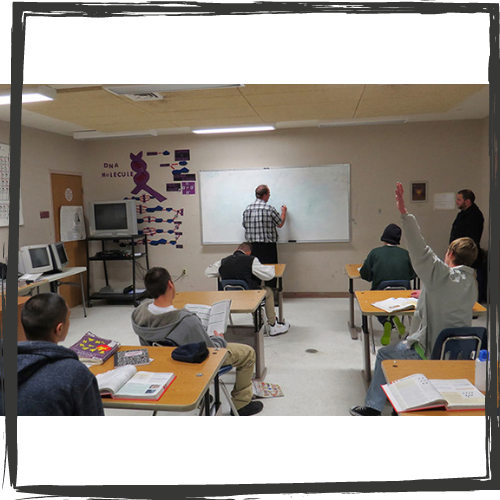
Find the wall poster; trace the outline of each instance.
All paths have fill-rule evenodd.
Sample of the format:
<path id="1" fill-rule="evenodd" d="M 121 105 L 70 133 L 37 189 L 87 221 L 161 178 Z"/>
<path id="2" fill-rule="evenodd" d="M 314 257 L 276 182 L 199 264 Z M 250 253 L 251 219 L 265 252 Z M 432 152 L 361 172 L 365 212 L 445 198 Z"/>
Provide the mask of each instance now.
<path id="1" fill-rule="evenodd" d="M 10 145 L 0 143 L 0 227 L 9 226 L 10 195 L 9 189 L 10 183 Z M 23 225 L 22 207 L 21 198 L 20 201 L 19 225 Z"/>

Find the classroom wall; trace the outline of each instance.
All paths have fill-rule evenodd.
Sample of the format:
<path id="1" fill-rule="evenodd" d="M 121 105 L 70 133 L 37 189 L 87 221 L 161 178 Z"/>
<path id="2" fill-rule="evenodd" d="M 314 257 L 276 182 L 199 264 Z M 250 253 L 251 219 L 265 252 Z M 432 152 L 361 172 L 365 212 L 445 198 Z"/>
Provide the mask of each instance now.
<path id="1" fill-rule="evenodd" d="M 279 249 L 280 261 L 287 264 L 284 282 L 286 292 L 340 294 L 346 291 L 348 281 L 343 269 L 346 263 L 362 262 L 372 248 L 381 244 L 380 235 L 387 224 L 399 221 L 394 201 L 394 184 L 400 180 L 408 191 L 411 181 L 428 181 L 428 203 L 408 203 L 408 209 L 417 216 L 426 239 L 439 255 L 444 255 L 452 222 L 457 210 L 433 210 L 433 194 L 469 188 L 475 191 L 478 205 L 488 220 L 489 187 L 488 120 L 475 120 L 316 129 L 293 129 L 240 136 L 197 136 L 191 135 L 81 142 L 68 137 L 23 127 L 21 188 L 25 225 L 20 228 L 20 245 L 53 241 L 54 235 L 49 171 L 82 172 L 86 201 L 129 198 L 134 185 L 129 154 L 143 151 L 150 175 L 149 185 L 168 197 L 162 206 L 184 211 L 178 231 L 183 233 L 176 242 L 184 248 L 169 245 L 149 246 L 150 265 L 166 266 L 176 278 L 185 267 L 188 275 L 176 281 L 178 291 L 215 289 L 215 281 L 204 277 L 204 267 L 234 251 L 231 245 L 201 246 L 198 183 L 194 196 L 166 192 L 166 183 L 173 182 L 171 167 L 159 167 L 160 163 L 172 162 L 175 149 L 189 149 L 191 157 L 188 166 L 191 174 L 203 170 L 316 165 L 335 163 L 351 163 L 351 201 L 352 241 L 347 243 L 280 244 Z M 117 288 L 131 283 L 130 278 L 122 263 L 111 263 L 110 273 Z M 101 267 L 94 265 L 91 274 L 95 289 L 103 285 Z M 9 142 L 9 124 L 0 122 L 0 142 Z M 161 152 L 170 150 L 171 156 L 146 157 L 146 152 Z M 7 240 L 8 228 L 0 228 L 0 244 Z M 255 186 L 248 186 L 248 202 L 253 202 Z M 175 212 L 162 212 L 155 215 L 164 219 L 172 218 Z M 40 211 L 50 211 L 50 219 L 40 219 Z M 147 224 L 171 230 L 173 224 Z M 167 234 L 156 234 L 151 239 L 174 238 Z M 367 283 L 357 282 L 356 289 L 367 288 Z M 488 238 L 486 229 L 482 245 L 487 248 Z M 292 199 L 287 201 L 290 212 L 295 204 Z M 151 201 L 145 204 L 153 207 L 159 204 Z"/>
<path id="2" fill-rule="evenodd" d="M 400 180 L 408 191 L 411 181 L 428 181 L 428 203 L 408 203 L 409 210 L 417 216 L 428 243 L 442 256 L 446 251 L 451 224 L 457 214 L 456 210 L 433 210 L 433 194 L 469 188 L 476 192 L 478 204 L 487 218 L 489 185 L 488 142 L 488 120 L 470 120 L 378 126 L 367 126 L 321 129 L 293 129 L 241 136 L 196 136 L 192 135 L 88 142 L 88 161 L 85 179 L 87 199 L 103 200 L 129 196 L 135 185 L 132 177 L 118 177 L 131 172 L 129 154 L 143 152 L 151 178 L 149 184 L 164 195 L 166 183 L 173 181 L 171 170 L 159 164 L 173 161 L 172 154 L 177 149 L 189 149 L 191 157 L 188 167 L 191 174 L 203 170 L 316 165 L 335 163 L 351 163 L 351 202 L 352 242 L 346 243 L 280 244 L 279 249 L 280 261 L 287 264 L 284 282 L 286 292 L 312 292 L 335 293 L 346 291 L 347 283 L 344 267 L 345 263 L 362 262 L 371 248 L 381 245 L 380 236 L 386 224 L 399 221 L 394 199 L 395 182 Z M 160 265 L 168 268 L 174 276 L 179 276 L 184 267 L 188 274 L 176 282 L 178 291 L 214 289 L 214 281 L 204 277 L 205 266 L 233 252 L 231 245 L 201 246 L 199 198 L 197 191 L 195 195 L 167 194 L 167 201 L 161 205 L 184 210 L 178 243 L 183 249 L 170 245 L 150 246 L 151 265 Z M 146 152 L 172 152 L 170 157 L 147 157 Z M 248 186 L 248 202 L 253 202 L 255 186 Z M 293 211 L 294 199 L 287 200 L 288 210 Z M 356 283 L 362 289 L 368 285 Z M 156 227 L 172 228 L 167 224 Z M 156 235 L 154 240 L 166 235 Z"/>
<path id="3" fill-rule="evenodd" d="M 50 172 L 83 173 L 86 165 L 86 156 L 85 145 L 69 137 L 24 127 L 22 131 L 21 160 L 21 193 L 23 220 L 24 224 L 19 227 L 19 246 L 34 244 L 55 242 L 55 237 L 50 176 Z M 10 130 L 10 123 L 0 122 L 0 142 L 9 144 Z M 8 240 L 8 227 L 0 227 L 0 247 L 4 244 L 7 254 Z M 49 218 L 41 219 L 39 214 L 44 211 L 49 211 Z"/>

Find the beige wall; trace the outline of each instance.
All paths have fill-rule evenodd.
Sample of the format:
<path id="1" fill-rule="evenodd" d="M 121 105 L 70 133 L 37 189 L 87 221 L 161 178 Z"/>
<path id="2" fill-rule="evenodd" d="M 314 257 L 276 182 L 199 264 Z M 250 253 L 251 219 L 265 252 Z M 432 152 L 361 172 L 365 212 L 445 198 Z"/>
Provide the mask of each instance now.
<path id="1" fill-rule="evenodd" d="M 22 135 L 21 158 L 21 189 L 22 209 L 24 224 L 19 227 L 19 246 L 41 243 L 51 243 L 55 239 L 50 178 L 50 172 L 82 173 L 86 166 L 85 154 L 85 146 L 71 138 L 28 128 L 23 128 Z M 0 142 L 8 144 L 10 135 L 8 123 L 0 122 Z M 4 244 L 7 252 L 8 236 L 8 228 L 3 226 L 0 230 L 0 247 Z M 39 213 L 43 211 L 48 211 L 51 216 L 47 219 L 41 219 Z"/>
<path id="2" fill-rule="evenodd" d="M 488 120 L 470 120 L 378 126 L 367 126 L 323 129 L 292 129 L 254 135 L 206 137 L 192 135 L 98 141 L 82 143 L 69 138 L 27 129 L 23 130 L 22 188 L 25 228 L 21 228 L 20 244 L 51 240 L 53 220 L 39 221 L 39 211 L 51 209 L 49 170 L 84 171 L 85 201 L 119 199 L 129 196 L 134 185 L 132 177 L 102 177 L 105 172 L 131 172 L 129 154 L 143 151 L 151 176 L 150 185 L 165 195 L 165 184 L 173 180 L 170 168 L 159 168 L 160 162 L 172 162 L 174 149 L 190 149 L 189 172 L 196 173 L 201 170 L 318 165 L 332 163 L 351 163 L 351 197 L 352 241 L 347 243 L 287 244 L 279 245 L 280 260 L 286 264 L 285 289 L 290 292 L 345 292 L 348 285 L 343 266 L 347 263 L 361 262 L 372 248 L 380 244 L 380 236 L 386 224 L 399 221 L 394 201 L 394 184 L 400 180 L 408 190 L 411 181 L 428 181 L 428 203 L 408 203 L 408 209 L 417 216 L 428 243 L 442 256 L 445 252 L 451 225 L 457 210 L 441 211 L 433 209 L 433 194 L 469 188 L 476 192 L 478 204 L 487 219 L 489 189 Z M 215 283 L 203 275 L 206 266 L 232 252 L 233 246 L 201 246 L 199 198 L 198 193 L 193 196 L 168 194 L 163 206 L 184 209 L 179 243 L 185 248 L 179 250 L 170 245 L 150 247 L 150 264 L 166 266 L 175 277 L 186 267 L 189 274 L 176 282 L 178 290 L 214 289 Z M 117 275 L 116 287 L 130 285 L 130 279 L 118 264 L 110 270 Z M 171 150 L 172 156 L 147 157 L 145 152 Z M 0 124 L 0 141 L 6 142 L 8 135 L 7 124 Z M 91 275 L 97 280 L 96 286 L 102 286 L 98 271 L 94 270 Z M 248 188 L 248 202 L 252 202 L 254 186 Z M 172 218 L 172 213 L 162 212 L 157 217 Z M 356 284 L 358 289 L 367 288 L 362 282 Z M 488 245 L 486 230 L 482 246 Z M 105 163 L 118 167 L 112 169 L 103 167 Z M 288 200 L 287 205 L 293 210 L 293 200 Z M 171 229 L 169 223 L 156 226 Z M 171 239 L 168 234 L 153 237 Z"/>

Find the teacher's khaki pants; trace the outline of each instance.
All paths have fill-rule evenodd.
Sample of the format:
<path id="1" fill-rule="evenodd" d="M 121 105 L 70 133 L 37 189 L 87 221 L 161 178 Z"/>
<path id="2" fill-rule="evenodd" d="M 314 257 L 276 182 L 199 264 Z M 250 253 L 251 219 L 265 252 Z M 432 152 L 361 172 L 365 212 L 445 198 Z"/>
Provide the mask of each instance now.
<path id="1" fill-rule="evenodd" d="M 232 399 L 237 410 L 247 405 L 251 402 L 253 394 L 252 378 L 254 371 L 256 356 L 254 349 L 250 346 L 244 344 L 234 343 L 227 343 L 228 354 L 224 364 L 232 364 L 236 369 L 236 379 L 233 391 L 231 393 Z"/>

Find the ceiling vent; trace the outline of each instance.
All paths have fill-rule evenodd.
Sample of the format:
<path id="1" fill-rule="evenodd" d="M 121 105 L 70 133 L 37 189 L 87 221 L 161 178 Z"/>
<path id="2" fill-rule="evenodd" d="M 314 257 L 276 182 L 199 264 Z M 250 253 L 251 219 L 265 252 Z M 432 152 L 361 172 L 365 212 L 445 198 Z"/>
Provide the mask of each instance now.
<path id="1" fill-rule="evenodd" d="M 153 92 L 149 92 L 145 93 L 125 94 L 124 97 L 126 97 L 134 101 L 154 101 L 163 100 L 163 96 L 161 94 Z"/>

